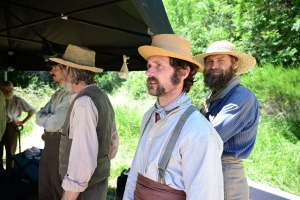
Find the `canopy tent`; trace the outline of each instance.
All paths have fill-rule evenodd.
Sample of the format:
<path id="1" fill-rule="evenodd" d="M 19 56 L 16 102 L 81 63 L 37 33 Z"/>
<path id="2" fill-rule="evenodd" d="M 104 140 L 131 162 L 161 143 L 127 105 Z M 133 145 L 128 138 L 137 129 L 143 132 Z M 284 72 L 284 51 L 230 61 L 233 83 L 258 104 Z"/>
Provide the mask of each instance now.
<path id="1" fill-rule="evenodd" d="M 151 45 L 151 35 L 166 33 L 173 33 L 173 31 L 167 17 L 163 4 L 161 0 L 54 0 L 0 0 L 0 70 L 8 70 L 10 69 L 28 71 L 47 71 L 51 69 L 47 65 L 47 56 L 62 54 L 68 44 L 72 44 L 87 47 L 96 51 L 96 67 L 100 67 L 106 71 L 119 71 L 123 63 L 123 54 L 131 58 L 127 61 L 129 71 L 146 70 L 146 62 L 138 53 L 137 48 L 142 45 Z"/>

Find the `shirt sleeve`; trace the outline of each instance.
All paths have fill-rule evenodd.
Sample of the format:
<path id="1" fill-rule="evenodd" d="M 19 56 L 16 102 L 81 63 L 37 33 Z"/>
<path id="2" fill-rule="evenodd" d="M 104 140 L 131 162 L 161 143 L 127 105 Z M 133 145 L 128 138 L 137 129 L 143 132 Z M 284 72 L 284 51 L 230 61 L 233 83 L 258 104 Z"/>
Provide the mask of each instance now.
<path id="1" fill-rule="evenodd" d="M 223 191 L 223 178 L 221 162 L 220 158 L 222 153 L 223 147 L 222 142 L 218 135 L 208 134 L 206 136 L 194 141 L 195 143 L 186 149 L 182 153 L 182 165 L 183 179 L 185 187 L 186 197 L 187 200 L 204 199 L 224 200 Z"/>
<path id="2" fill-rule="evenodd" d="M 29 114 L 34 114 L 36 113 L 36 109 L 34 108 L 22 98 L 20 97 L 19 96 L 20 100 L 19 105 L 21 109 L 23 112 L 27 112 Z"/>
<path id="3" fill-rule="evenodd" d="M 252 109 L 257 106 L 256 102 L 256 98 L 253 93 L 245 89 L 232 94 L 226 101 L 226 103 L 215 117 L 209 119 L 215 128 L 225 144 L 231 137 L 238 133 L 244 128 L 246 124 L 248 119 L 250 118 L 251 110 Z"/>
<path id="4" fill-rule="evenodd" d="M 69 138 L 72 139 L 72 144 L 70 152 L 68 169 L 62 183 L 62 186 L 65 191 L 82 192 L 88 187 L 88 183 L 97 165 L 98 143 L 96 128 L 98 121 L 98 112 L 94 104 L 90 98 L 86 96 L 84 96 L 77 99 L 74 104 L 71 114 L 70 119 L 70 123 Z"/>
<path id="5" fill-rule="evenodd" d="M 140 160 L 138 160 L 137 155 L 138 145 L 131 165 L 129 174 L 127 178 L 126 185 L 123 197 L 123 200 L 133 200 L 134 198 L 134 192 L 136 188 L 136 185 L 138 173 L 138 162 L 143 162 Z M 141 138 L 143 136 L 143 132 L 148 120 L 151 116 L 152 112 L 152 110 L 150 110 L 143 116 L 142 123 L 140 130 L 140 136 L 138 144 L 139 146 Z"/>
<path id="6" fill-rule="evenodd" d="M 70 97 L 70 93 L 66 92 L 64 92 L 59 95 L 59 93 L 55 93 L 47 104 L 37 112 L 36 117 L 36 124 L 43 127 L 48 131 L 56 131 L 61 129 L 64 123 L 66 116 L 68 110 L 70 105 L 69 99 Z"/>

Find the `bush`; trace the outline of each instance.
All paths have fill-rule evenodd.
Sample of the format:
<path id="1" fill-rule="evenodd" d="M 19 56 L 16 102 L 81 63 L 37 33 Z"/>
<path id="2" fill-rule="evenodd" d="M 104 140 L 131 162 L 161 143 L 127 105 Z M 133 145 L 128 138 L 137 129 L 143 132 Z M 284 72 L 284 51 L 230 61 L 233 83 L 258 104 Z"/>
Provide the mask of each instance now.
<path id="1" fill-rule="evenodd" d="M 299 129 L 300 119 L 300 79 L 299 75 L 300 73 L 300 69 L 295 67 L 285 68 L 281 65 L 275 67 L 270 64 L 260 67 L 256 67 L 248 73 L 242 76 L 242 83 L 255 93 L 258 98 L 260 105 L 260 112 L 269 116 L 276 117 L 283 119 L 288 122 L 295 134 L 296 138 L 300 139 L 300 133 Z M 298 140 L 294 140 L 295 143 Z"/>

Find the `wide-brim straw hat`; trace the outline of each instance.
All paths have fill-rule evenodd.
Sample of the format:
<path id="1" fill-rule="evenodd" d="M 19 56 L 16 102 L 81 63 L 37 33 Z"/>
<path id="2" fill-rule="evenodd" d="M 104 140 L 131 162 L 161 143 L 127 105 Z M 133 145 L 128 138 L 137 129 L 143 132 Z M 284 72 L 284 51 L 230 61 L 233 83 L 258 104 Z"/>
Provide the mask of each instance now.
<path id="1" fill-rule="evenodd" d="M 190 42 L 185 38 L 181 36 L 172 34 L 158 34 L 153 37 L 152 41 L 151 46 L 147 45 L 139 47 L 138 50 L 141 56 L 145 58 L 147 60 L 152 56 L 163 56 L 176 58 L 184 60 L 192 63 L 198 66 L 199 67 L 198 71 L 203 71 L 204 67 L 199 63 L 194 60 L 192 56 Z"/>
<path id="2" fill-rule="evenodd" d="M 240 52 L 237 51 L 235 45 L 228 41 L 224 40 L 220 41 L 218 41 L 211 44 L 208 48 L 206 52 L 207 53 L 196 55 L 194 59 L 199 62 L 205 67 L 204 58 L 211 55 L 226 54 L 231 55 L 239 59 L 239 64 L 236 70 L 236 75 L 242 74 L 249 71 L 250 70 L 254 67 L 256 63 L 256 59 L 253 57 L 247 54 Z"/>
<path id="3" fill-rule="evenodd" d="M 65 53 L 63 54 L 62 58 L 49 58 L 50 60 L 61 64 L 79 69 L 86 70 L 94 72 L 101 72 L 104 70 L 103 69 L 95 67 L 95 60 L 96 52 L 92 50 L 84 47 L 80 47 L 75 45 L 69 44 L 66 49 Z"/>

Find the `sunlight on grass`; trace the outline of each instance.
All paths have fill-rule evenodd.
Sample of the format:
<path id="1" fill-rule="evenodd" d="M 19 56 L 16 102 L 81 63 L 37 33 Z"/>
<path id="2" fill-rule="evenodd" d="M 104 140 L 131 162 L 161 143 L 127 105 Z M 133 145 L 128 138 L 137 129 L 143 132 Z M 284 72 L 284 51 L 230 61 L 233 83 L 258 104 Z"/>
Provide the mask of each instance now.
<path id="1" fill-rule="evenodd" d="M 285 137 L 287 134 L 291 134 L 289 130 L 289 126 L 283 120 L 273 119 L 266 117 L 261 117 L 258 133 L 254 150 L 249 158 L 244 161 L 247 176 L 252 180 L 258 182 L 280 189 L 293 194 L 300 195 L 300 153 L 300 142 L 293 143 Z M 289 136 L 293 138 L 293 135 Z"/>
<path id="2" fill-rule="evenodd" d="M 253 152 L 249 158 L 244 161 L 247 177 L 252 180 L 258 182 L 271 186 L 296 195 L 300 195 L 300 142 L 295 135 L 290 124 L 286 121 L 262 115 L 260 119 L 257 140 Z M 150 107 L 154 105 L 155 99 L 150 97 L 145 100 L 133 100 L 126 93 L 120 92 L 114 95 L 108 95 L 115 109 L 117 129 L 119 134 L 120 142 L 118 153 L 116 157 L 111 162 L 111 175 L 109 178 L 109 184 L 108 199 L 114 199 L 117 179 L 123 169 L 129 168 L 131 164 L 139 138 L 141 121 L 144 114 Z M 38 110 L 48 102 L 51 96 L 55 91 L 46 86 L 33 91 L 29 88 L 23 89 L 16 88 L 16 94 L 27 101 Z M 35 115 L 24 127 L 22 133 L 23 137 L 29 136 L 33 129 L 35 122 Z"/>

